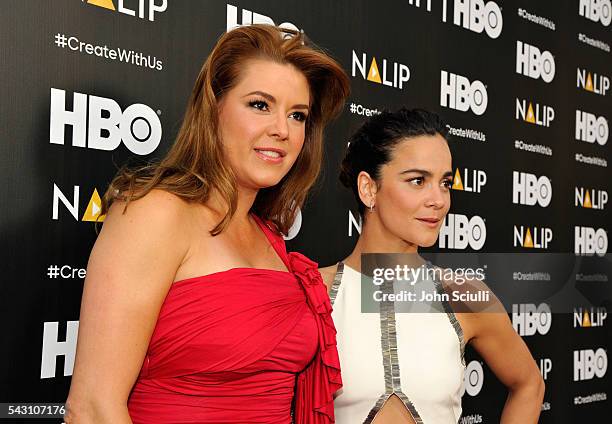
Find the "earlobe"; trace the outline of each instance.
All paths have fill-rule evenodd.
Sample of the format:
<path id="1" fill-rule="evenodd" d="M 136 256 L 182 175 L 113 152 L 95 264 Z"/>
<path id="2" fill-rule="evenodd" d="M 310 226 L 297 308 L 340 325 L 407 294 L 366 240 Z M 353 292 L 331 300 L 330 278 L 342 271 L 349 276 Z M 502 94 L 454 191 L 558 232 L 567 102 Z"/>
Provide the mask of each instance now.
<path id="1" fill-rule="evenodd" d="M 357 177 L 357 186 L 359 194 L 360 199 L 366 207 L 370 208 L 371 211 L 374 207 L 377 189 L 377 185 L 375 181 L 367 172 L 361 171 Z"/>

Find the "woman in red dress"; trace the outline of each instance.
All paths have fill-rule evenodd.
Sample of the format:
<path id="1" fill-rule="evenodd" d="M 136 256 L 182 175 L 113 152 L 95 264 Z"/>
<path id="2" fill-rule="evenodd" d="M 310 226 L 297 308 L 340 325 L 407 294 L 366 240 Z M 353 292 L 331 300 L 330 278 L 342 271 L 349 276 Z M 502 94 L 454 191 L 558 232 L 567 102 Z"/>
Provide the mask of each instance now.
<path id="1" fill-rule="evenodd" d="M 334 422 L 332 395 L 341 385 L 330 303 L 316 264 L 297 252 L 287 253 L 281 233 L 286 233 L 320 170 L 323 128 L 341 109 L 348 94 L 348 78 L 340 66 L 299 34 L 263 24 L 234 29 L 221 37 L 199 73 L 177 140 L 160 164 L 133 170 L 121 170 L 104 196 L 105 223 L 90 256 L 83 296 L 75 367 L 67 403 L 66 423 L 291 423 L 328 423 Z"/>

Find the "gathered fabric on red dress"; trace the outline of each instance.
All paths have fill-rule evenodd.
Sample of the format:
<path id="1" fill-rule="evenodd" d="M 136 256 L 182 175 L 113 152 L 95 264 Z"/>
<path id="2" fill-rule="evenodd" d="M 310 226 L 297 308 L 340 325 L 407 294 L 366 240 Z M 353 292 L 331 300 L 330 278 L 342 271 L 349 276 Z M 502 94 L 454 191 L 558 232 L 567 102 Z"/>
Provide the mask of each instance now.
<path id="1" fill-rule="evenodd" d="M 284 239 L 259 218 L 253 216 L 290 272 L 252 268 L 238 268 L 174 282 L 162 305 L 141 371 L 128 400 L 128 409 L 133 423 L 292 423 L 291 410 L 294 401 L 293 421 L 297 424 L 326 424 L 334 422 L 333 393 L 342 386 L 336 343 L 336 332 L 331 317 L 331 303 L 315 262 L 296 252 L 286 253 Z"/>

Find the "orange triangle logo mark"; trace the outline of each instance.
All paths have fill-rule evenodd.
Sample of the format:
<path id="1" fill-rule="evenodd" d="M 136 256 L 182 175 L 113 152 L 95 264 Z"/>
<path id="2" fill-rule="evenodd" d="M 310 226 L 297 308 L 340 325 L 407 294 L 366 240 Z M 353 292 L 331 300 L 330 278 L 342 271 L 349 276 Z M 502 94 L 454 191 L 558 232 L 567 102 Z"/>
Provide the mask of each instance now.
<path id="1" fill-rule="evenodd" d="M 464 190 L 464 188 L 461 177 L 459 171 L 459 169 L 457 168 L 455 173 L 453 182 L 452 189 L 457 190 Z"/>
<path id="2" fill-rule="evenodd" d="M 95 188 L 86 210 L 82 218 L 82 221 L 93 222 L 99 222 L 104 221 L 105 215 L 100 215 L 101 209 L 101 199 L 96 189 Z"/>
<path id="3" fill-rule="evenodd" d="M 592 204 L 590 195 L 588 190 L 586 190 L 585 201 L 584 199 L 583 207 L 586 208 L 592 208 Z"/>
<path id="4" fill-rule="evenodd" d="M 523 246 L 523 247 L 528 248 L 533 248 L 533 241 L 531 233 L 529 228 L 527 228 L 527 230 L 524 241 Z"/>
<path id="5" fill-rule="evenodd" d="M 376 60 L 377 59 L 373 58 L 371 64 L 368 74 L 367 80 L 381 84 L 382 83 Z"/>
<path id="6" fill-rule="evenodd" d="M 536 123 L 534 113 L 531 101 L 529 104 L 527 115 L 524 121 L 534 124 Z"/>
<path id="7" fill-rule="evenodd" d="M 592 326 L 588 312 L 588 311 L 585 310 L 583 313 L 582 326 L 583 327 L 591 327 L 591 324 Z"/>
<path id="8" fill-rule="evenodd" d="M 116 10 L 112 0 L 87 0 L 87 3 L 90 4 L 104 8 L 115 11 Z"/>
<path id="9" fill-rule="evenodd" d="M 593 92 L 594 91 L 592 79 L 590 71 L 587 76 L 587 82 L 586 80 L 585 90 Z"/>

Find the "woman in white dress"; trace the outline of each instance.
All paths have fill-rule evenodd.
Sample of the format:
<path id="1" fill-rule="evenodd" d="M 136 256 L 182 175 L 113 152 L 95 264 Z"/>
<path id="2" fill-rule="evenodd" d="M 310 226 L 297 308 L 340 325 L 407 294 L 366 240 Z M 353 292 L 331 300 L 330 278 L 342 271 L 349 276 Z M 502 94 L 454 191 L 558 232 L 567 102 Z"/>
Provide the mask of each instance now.
<path id="1" fill-rule="evenodd" d="M 472 345 L 509 392 L 501 417 L 501 423 L 537 423 L 544 394 L 544 384 L 537 366 L 524 342 L 513 329 L 507 314 L 495 296 L 477 311 L 467 312 L 465 305 L 441 300 L 429 304 L 443 313 L 399 313 L 395 302 L 380 302 L 378 313 L 361 313 L 361 255 L 368 253 L 413 253 L 414 265 L 440 270 L 417 256 L 418 248 L 431 246 L 436 242 L 442 223 L 449 210 L 452 181 L 451 153 L 447 144 L 447 129 L 436 114 L 425 111 L 402 109 L 393 113 L 385 112 L 370 119 L 353 136 L 342 164 L 341 181 L 354 192 L 363 220 L 361 233 L 353 252 L 338 264 L 320 269 L 331 296 L 344 387 L 336 394 L 335 405 L 336 423 L 341 424 L 367 423 L 384 424 L 416 423 L 435 424 L 457 423 L 461 415 L 461 394 L 465 364 L 463 356 L 465 344 Z M 467 290 L 452 280 L 442 278 L 431 285 L 441 294 L 452 289 Z M 480 281 L 471 281 L 471 287 L 488 288 Z"/>

